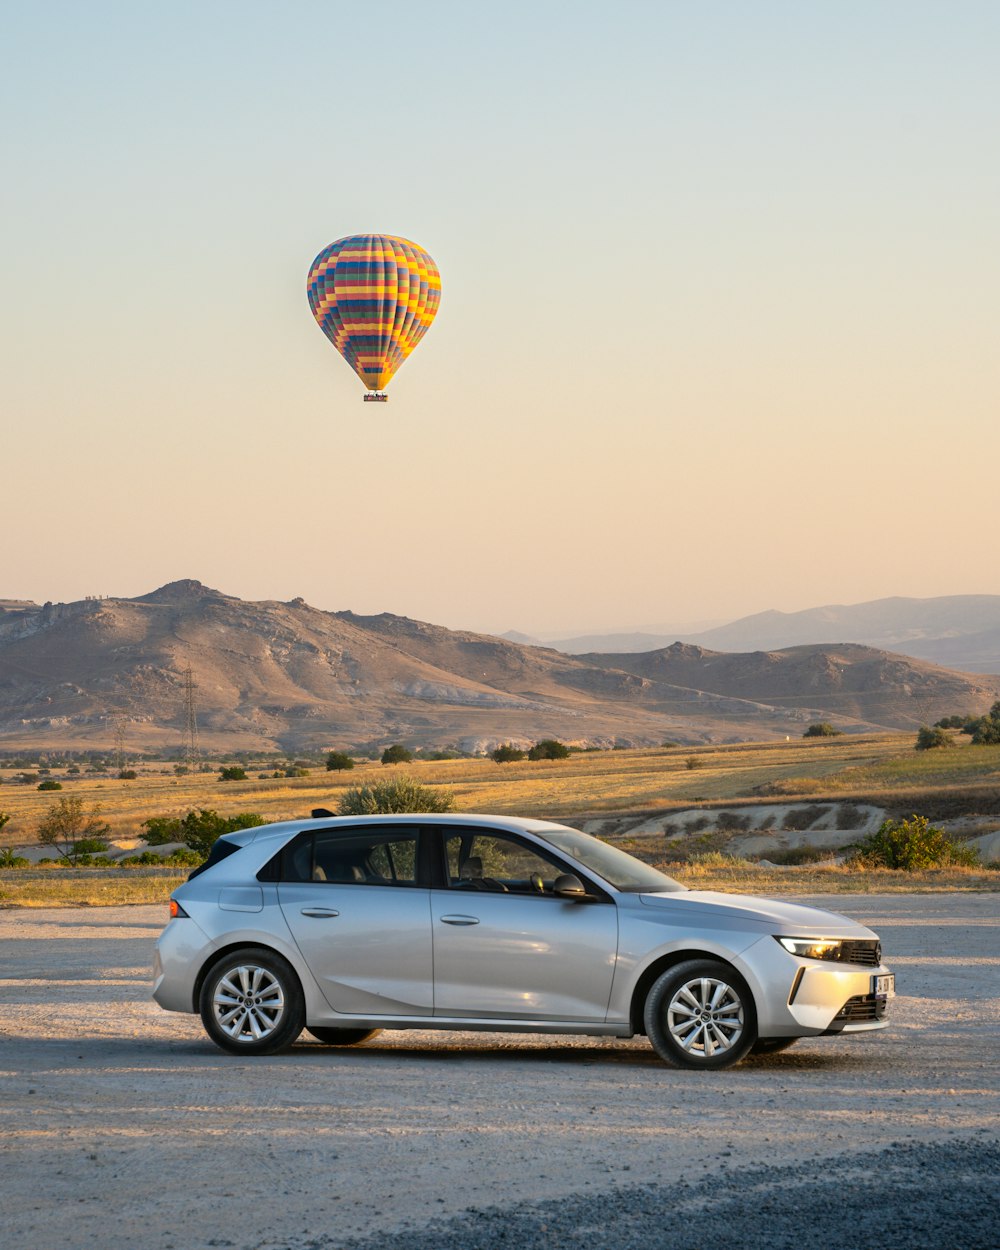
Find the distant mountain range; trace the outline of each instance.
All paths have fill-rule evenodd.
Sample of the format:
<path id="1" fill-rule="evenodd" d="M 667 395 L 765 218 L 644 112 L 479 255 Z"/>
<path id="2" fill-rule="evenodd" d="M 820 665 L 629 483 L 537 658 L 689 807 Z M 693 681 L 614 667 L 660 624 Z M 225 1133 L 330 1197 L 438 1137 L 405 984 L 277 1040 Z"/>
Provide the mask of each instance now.
<path id="1" fill-rule="evenodd" d="M 307 750 L 380 746 L 390 742 L 481 751 L 507 740 L 527 744 L 549 735 L 580 745 L 649 745 L 668 740 L 690 743 L 798 736 L 811 720 L 829 720 L 847 731 L 916 727 L 950 713 L 981 713 L 1000 696 L 1000 678 L 978 678 L 870 647 L 846 644 L 795 647 L 755 654 L 726 654 L 682 642 L 644 653 L 594 653 L 577 656 L 389 615 L 367 616 L 317 610 L 301 600 L 246 602 L 191 581 L 179 581 L 134 599 L 90 599 L 73 603 L 36 605 L 0 599 L 0 683 L 0 749 L 50 748 L 107 749 L 123 725 L 132 749 L 177 748 L 185 727 L 185 670 L 191 668 L 201 742 L 213 750 Z"/>
<path id="2" fill-rule="evenodd" d="M 663 648 L 678 640 L 722 651 L 767 651 L 802 645 L 852 642 L 892 651 L 971 673 L 1000 674 L 1000 595 L 966 595 L 922 599 L 894 597 L 852 605 L 832 605 L 791 613 L 767 611 L 699 632 L 676 634 L 642 632 L 595 634 L 551 640 L 544 644 L 568 654 L 645 652 Z M 522 634 L 516 639 L 524 643 L 535 641 Z"/>

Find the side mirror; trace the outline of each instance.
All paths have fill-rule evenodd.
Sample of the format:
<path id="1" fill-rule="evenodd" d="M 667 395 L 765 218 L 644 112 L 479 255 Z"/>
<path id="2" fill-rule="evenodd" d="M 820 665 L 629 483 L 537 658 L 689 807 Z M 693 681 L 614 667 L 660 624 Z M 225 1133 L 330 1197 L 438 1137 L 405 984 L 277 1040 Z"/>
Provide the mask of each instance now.
<path id="1" fill-rule="evenodd" d="M 553 892 L 554 896 L 570 901 L 590 901 L 593 896 L 588 895 L 583 884 L 577 876 L 570 874 L 560 874 L 553 883 Z"/>

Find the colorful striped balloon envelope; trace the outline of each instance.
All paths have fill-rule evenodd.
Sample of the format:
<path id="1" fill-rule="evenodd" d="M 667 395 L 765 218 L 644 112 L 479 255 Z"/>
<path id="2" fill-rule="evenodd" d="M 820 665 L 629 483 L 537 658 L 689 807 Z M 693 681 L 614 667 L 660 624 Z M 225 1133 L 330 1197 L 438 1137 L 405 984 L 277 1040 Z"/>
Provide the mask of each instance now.
<path id="1" fill-rule="evenodd" d="M 307 287 L 310 307 L 321 329 L 371 392 L 364 399 L 385 398 L 381 392 L 423 337 L 435 316 L 440 302 L 441 284 L 438 268 L 426 251 L 404 238 L 378 234 L 360 234 L 339 239 L 321 251 L 310 268 Z"/>

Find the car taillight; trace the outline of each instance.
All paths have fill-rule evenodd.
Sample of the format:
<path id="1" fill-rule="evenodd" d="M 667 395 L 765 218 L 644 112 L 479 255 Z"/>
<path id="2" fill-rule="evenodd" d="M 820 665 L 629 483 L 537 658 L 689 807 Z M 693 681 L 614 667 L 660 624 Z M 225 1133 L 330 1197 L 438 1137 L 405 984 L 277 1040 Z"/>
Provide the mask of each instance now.
<path id="1" fill-rule="evenodd" d="M 169 903 L 169 914 L 171 919 L 176 918 L 187 918 L 188 914 L 176 900 L 170 898 Z"/>

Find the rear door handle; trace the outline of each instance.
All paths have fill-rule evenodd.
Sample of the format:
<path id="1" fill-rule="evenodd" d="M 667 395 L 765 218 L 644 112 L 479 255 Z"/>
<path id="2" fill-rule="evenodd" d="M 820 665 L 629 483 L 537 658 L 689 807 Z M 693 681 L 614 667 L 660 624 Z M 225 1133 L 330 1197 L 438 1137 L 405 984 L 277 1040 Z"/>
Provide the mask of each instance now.
<path id="1" fill-rule="evenodd" d="M 479 919 L 468 915 L 456 914 L 446 915 L 440 917 L 442 922 L 448 924 L 462 926 L 475 925 L 479 923 Z"/>
<path id="2" fill-rule="evenodd" d="M 317 907 L 319 908 L 305 908 L 301 909 L 301 914 L 308 917 L 321 918 L 334 918 L 339 916 L 339 911 L 333 909 Z"/>

